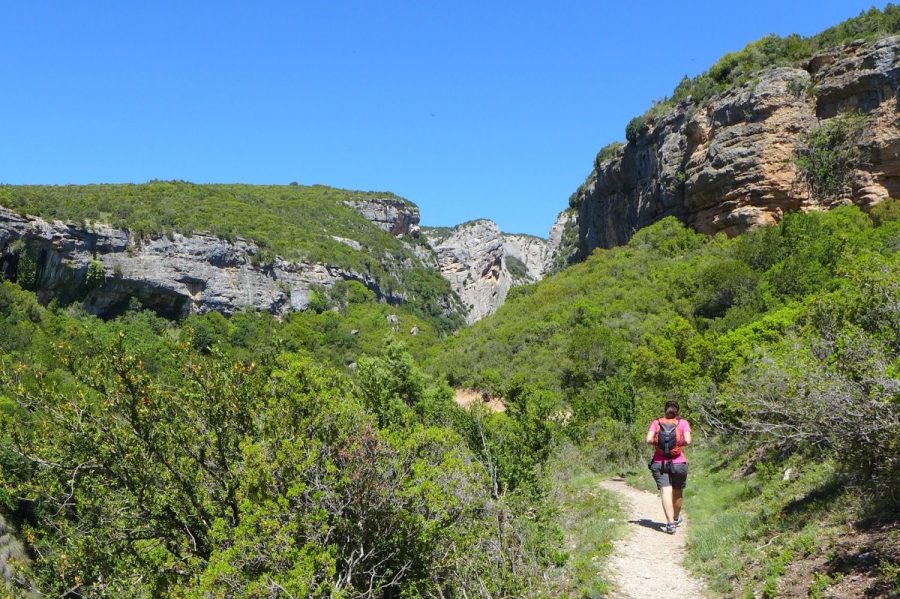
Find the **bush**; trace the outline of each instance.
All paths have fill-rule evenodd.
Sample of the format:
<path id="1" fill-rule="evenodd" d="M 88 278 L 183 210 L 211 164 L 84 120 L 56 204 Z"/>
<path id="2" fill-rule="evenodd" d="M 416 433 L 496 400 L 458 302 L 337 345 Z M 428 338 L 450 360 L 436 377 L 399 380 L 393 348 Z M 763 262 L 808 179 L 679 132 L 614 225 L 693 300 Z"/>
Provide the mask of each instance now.
<path id="1" fill-rule="evenodd" d="M 85 286 L 90 290 L 98 288 L 104 284 L 106 276 L 105 271 L 105 266 L 103 262 L 97 259 L 93 259 L 89 262 L 85 278 Z"/>
<path id="2" fill-rule="evenodd" d="M 328 294 L 322 289 L 311 289 L 309 297 L 308 309 L 318 314 L 325 312 L 330 308 L 330 303 Z"/>
<path id="3" fill-rule="evenodd" d="M 647 120 L 645 116 L 641 115 L 630 120 L 626 127 L 625 132 L 626 140 L 631 143 L 634 143 L 638 138 L 647 128 Z"/>
<path id="4" fill-rule="evenodd" d="M 203 355 L 190 348 L 174 326 L 137 314 L 111 324 L 89 319 L 76 322 L 52 313 L 54 336 L 46 361 L 56 365 L 50 372 L 37 358 L 22 364 L 4 352 L 0 361 L 0 384 L 10 391 L 0 396 L 0 506 L 29 511 L 17 523 L 35 562 L 32 575 L 40 593 L 55 596 L 72 592 L 91 597 L 178 596 L 265 597 L 282 593 L 310 597 L 466 596 L 541 596 L 543 561 L 554 535 L 532 533 L 530 520 L 547 525 L 538 495 L 521 494 L 517 504 L 496 493 L 479 455 L 496 457 L 504 487 L 537 481 L 553 435 L 544 395 L 523 396 L 515 416 L 500 415 L 489 431 L 487 450 L 478 436 L 477 453 L 470 450 L 456 431 L 426 422 L 426 418 L 441 417 L 467 433 L 475 421 L 454 405 L 445 387 L 433 388 L 399 346 L 391 343 L 358 387 L 341 373 L 317 365 L 318 358 L 288 353 L 255 361 L 230 359 L 228 344 L 212 344 Z M 218 337 L 221 316 L 191 318 L 190 329 L 205 324 Z M 7 319 L 0 317 L 0 343 L 8 346 Z M 14 286 L 3 286 L 17 305 Z"/>
<path id="5" fill-rule="evenodd" d="M 594 163 L 594 168 L 599 170 L 601 164 L 606 161 L 611 159 L 617 156 L 619 152 L 625 145 L 619 141 L 614 141 L 602 148 L 596 155 Z"/>
<path id="6" fill-rule="evenodd" d="M 858 140 L 866 122 L 866 117 L 858 113 L 849 113 L 832 118 L 806 135 L 796 148 L 794 162 L 806 181 L 813 195 L 820 198 L 838 197 L 845 192 L 848 182 L 847 178 L 852 169 L 861 167 L 862 156 Z"/>
<path id="7" fill-rule="evenodd" d="M 514 256 L 508 255 L 504 258 L 507 269 L 515 281 L 529 279 L 527 268 L 524 262 Z"/>
<path id="8" fill-rule="evenodd" d="M 900 221 L 900 199 L 889 198 L 874 206 L 869 213 L 876 225 L 881 225 L 889 222 Z"/>
<path id="9" fill-rule="evenodd" d="M 727 389 L 700 404 L 707 419 L 718 424 L 730 435 L 749 433 L 779 445 L 790 453 L 800 447 L 814 448 L 831 455 L 839 456 L 846 475 L 853 479 L 884 485 L 880 489 L 887 492 L 900 469 L 897 453 L 900 449 L 894 432 L 900 425 L 900 405 L 891 400 L 897 383 L 885 372 L 884 363 L 869 371 L 877 383 L 868 387 L 842 371 L 862 366 L 857 363 L 835 368 L 803 349 L 796 339 L 788 339 L 778 353 L 759 355 Z M 861 335 L 841 340 L 853 344 L 858 352 L 878 352 L 873 340 Z"/>
<path id="10" fill-rule="evenodd" d="M 684 253 L 699 248 L 707 241 L 707 237 L 694 231 L 686 226 L 675 217 L 668 217 L 640 230 L 630 239 L 628 246 L 633 247 L 641 247 L 653 250 L 665 256 L 672 256 Z"/>

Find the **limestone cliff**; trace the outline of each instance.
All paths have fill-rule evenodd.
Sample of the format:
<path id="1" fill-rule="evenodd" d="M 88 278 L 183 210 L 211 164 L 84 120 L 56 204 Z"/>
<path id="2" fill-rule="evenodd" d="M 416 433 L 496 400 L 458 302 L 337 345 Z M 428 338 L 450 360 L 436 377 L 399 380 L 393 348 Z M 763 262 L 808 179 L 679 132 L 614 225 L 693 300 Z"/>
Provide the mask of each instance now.
<path id="1" fill-rule="evenodd" d="M 383 230 L 396 236 L 405 235 L 418 235 L 418 226 L 420 221 L 419 208 L 413 204 L 397 198 L 386 197 L 384 198 L 368 198 L 348 200 L 344 202 L 358 211 L 367 219 Z"/>
<path id="2" fill-rule="evenodd" d="M 530 235 L 518 234 L 501 234 L 503 245 L 503 251 L 505 259 L 512 258 L 521 262 L 525 269 L 525 277 L 518 277 L 527 282 L 533 282 L 541 279 L 544 273 L 547 257 L 548 242 L 544 239 Z"/>
<path id="3" fill-rule="evenodd" d="M 468 311 L 465 321 L 472 323 L 491 313 L 504 301 L 512 283 L 512 277 L 504 266 L 503 240 L 496 223 L 488 220 L 478 220 L 455 227 L 448 235 L 427 230 L 424 235 L 437 254 L 438 266 L 442 275 L 448 280 Z"/>
<path id="4" fill-rule="evenodd" d="M 814 57 L 801 68 L 780 67 L 764 71 L 748 83 L 714 97 L 699 107 L 685 101 L 663 117 L 651 122 L 611 158 L 600 163 L 573 199 L 578 211 L 579 257 L 586 257 L 595 247 L 610 247 L 625 243 L 635 231 L 666 216 L 675 215 L 701 232 L 734 234 L 779 221 L 787 211 L 824 209 L 851 202 L 866 208 L 888 197 L 900 197 L 900 121 L 898 115 L 900 72 L 900 36 L 869 43 L 858 42 Z M 827 120 L 852 111 L 859 111 L 867 116 L 859 141 L 862 157 L 849 174 L 843 191 L 828 198 L 813 193 L 793 160 L 804 136 Z"/>
<path id="5" fill-rule="evenodd" d="M 578 247 L 578 212 L 572 209 L 567 209 L 560 213 L 550 230 L 545 254 L 544 275 L 557 272 L 566 266 L 577 257 Z"/>
<path id="6" fill-rule="evenodd" d="M 111 315 L 125 309 L 133 297 L 144 306 L 169 316 L 214 310 L 227 314 L 249 307 L 279 314 L 291 309 L 302 310 L 309 304 L 311 291 L 317 287 L 327 288 L 342 280 L 360 281 L 375 292 L 381 300 L 391 303 L 402 303 L 407 299 L 402 292 L 384 292 L 370 275 L 328 264 L 289 262 L 277 257 L 271 262 L 261 265 L 253 258 L 260 253 L 257 244 L 243 240 L 227 241 L 208 235 L 174 235 L 143 239 L 134 237 L 129 231 L 106 226 L 89 229 L 74 224 L 20 216 L 0 206 L 0 273 L 14 281 L 25 276 L 24 261 L 29 261 L 29 284 L 44 302 L 57 297 L 65 301 L 82 299 L 88 311 L 102 315 Z M 88 271 L 92 261 L 102 265 L 102 281 L 89 282 Z"/>
<path id="7" fill-rule="evenodd" d="M 495 222 L 484 219 L 465 223 L 450 229 L 425 229 L 424 236 L 436 253 L 436 266 L 468 309 L 467 322 L 472 323 L 492 313 L 503 304 L 510 289 L 517 285 L 532 283 L 540 280 L 548 273 L 555 262 L 562 243 L 563 231 L 572 218 L 571 213 L 563 212 L 551 230 L 550 240 L 530 235 L 502 233 Z"/>

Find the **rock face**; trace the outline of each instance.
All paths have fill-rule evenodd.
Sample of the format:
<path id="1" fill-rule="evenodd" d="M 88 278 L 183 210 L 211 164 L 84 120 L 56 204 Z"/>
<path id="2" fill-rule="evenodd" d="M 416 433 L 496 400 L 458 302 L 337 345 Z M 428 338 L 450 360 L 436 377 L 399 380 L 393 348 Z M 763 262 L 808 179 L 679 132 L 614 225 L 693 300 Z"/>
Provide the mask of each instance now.
<path id="1" fill-rule="evenodd" d="M 513 234 L 502 234 L 504 256 L 515 258 L 524 264 L 529 282 L 540 280 L 543 276 L 547 260 L 548 241 L 531 235 Z"/>
<path id="2" fill-rule="evenodd" d="M 573 226 L 577 226 L 577 213 L 573 211 L 567 210 L 560 213 L 551 228 L 549 234 L 548 247 L 548 251 L 551 255 L 559 252 L 564 244 L 565 233 L 567 228 Z"/>
<path id="3" fill-rule="evenodd" d="M 22 544 L 14 535 L 1 514 L 0 517 L 0 580 L 4 580 L 7 585 L 7 593 L 14 588 L 27 591 L 21 595 L 29 598 L 39 596 L 36 589 L 26 578 L 22 571 L 29 566 L 31 561 Z"/>
<path id="4" fill-rule="evenodd" d="M 384 291 L 377 280 L 367 273 L 322 263 L 289 262 L 278 257 L 263 265 L 258 245 L 246 240 L 228 241 L 206 234 L 157 236 L 149 239 L 136 237 L 129 231 L 101 225 L 90 227 L 17 214 L 0 206 L 0 275 L 34 289 L 41 301 L 81 302 L 89 312 L 106 317 L 124 312 L 133 301 L 168 317 L 215 311 L 228 315 L 249 307 L 278 315 L 309 307 L 314 289 L 329 288 L 339 281 L 356 280 L 375 292 L 378 299 L 394 305 L 408 300 L 404 291 Z M 463 305 L 450 295 L 442 306 L 447 313 L 459 313 L 466 306 L 468 322 L 474 322 L 498 309 L 512 286 L 540 280 L 552 258 L 553 244 L 535 236 L 502 234 L 495 223 L 484 220 L 460 225 L 449 236 L 418 238 L 419 209 L 403 200 L 387 199 L 357 201 L 353 206 L 379 227 L 399 237 L 425 267 L 437 270 L 447 279 Z M 331 237 L 357 251 L 366 251 L 355 239 Z M 390 266 L 397 269 L 412 268 L 412 261 L 406 260 Z M 99 280 L 90 281 L 89 269 L 100 270 Z"/>
<path id="5" fill-rule="evenodd" d="M 532 283 L 541 279 L 553 264 L 562 238 L 562 231 L 571 215 L 564 213 L 551 230 L 551 241 L 529 235 L 502 233 L 496 223 L 486 219 L 469 222 L 453 228 L 449 234 L 426 229 L 423 235 L 435 250 L 437 258 L 436 266 L 468 309 L 467 322 L 471 324 L 492 313 L 503 304 L 510 289 L 517 285 Z"/>
<path id="6" fill-rule="evenodd" d="M 34 267 L 32 284 L 42 301 L 58 298 L 67 301 L 83 298 L 85 307 L 91 312 L 101 315 L 113 315 L 125 309 L 133 297 L 146 307 L 168 316 L 215 310 L 229 315 L 243 308 L 255 308 L 276 314 L 307 308 L 313 287 L 327 288 L 342 280 L 361 281 L 387 303 L 402 303 L 407 299 L 401 294 L 383 293 L 371 276 L 329 265 L 288 262 L 278 258 L 266 265 L 253 263 L 259 249 L 254 243 L 238 240 L 232 243 L 209 235 L 159 237 L 147 240 L 136 239 L 128 231 L 107 227 L 90 230 L 66 223 L 22 216 L 0 207 L 0 272 L 12 280 L 23 277 L 26 257 Z M 102 264 L 105 277 L 101 284 L 88 285 L 87 274 L 92 259 Z"/>
<path id="7" fill-rule="evenodd" d="M 397 198 L 388 197 L 384 198 L 350 200 L 345 203 L 358 211 L 368 220 L 395 236 L 406 235 L 418 235 L 420 218 L 418 207 L 412 204 Z"/>
<path id="8" fill-rule="evenodd" d="M 550 229 L 545 256 L 544 275 L 559 271 L 571 262 L 578 250 L 578 214 L 576 210 L 568 209 L 559 214 L 555 222 Z"/>
<path id="9" fill-rule="evenodd" d="M 504 301 L 509 290 L 512 286 L 512 277 L 504 266 L 504 243 L 499 229 L 493 221 L 479 220 L 457 226 L 446 238 L 440 238 L 425 231 L 425 235 L 437 254 L 439 269 L 468 310 L 466 318 L 468 323 L 474 322 L 493 312 Z"/>
<path id="10" fill-rule="evenodd" d="M 671 214 L 702 232 L 734 235 L 755 227 L 778 222 L 787 211 L 824 209 L 851 202 L 867 208 L 889 197 L 900 196 L 900 131 L 898 117 L 900 71 L 900 35 L 871 43 L 856 43 L 815 57 L 802 68 L 774 68 L 763 72 L 751 82 L 712 98 L 699 108 L 686 101 L 642 131 L 614 157 L 598 165 L 576 198 L 580 259 L 597 247 L 611 247 L 626 243 L 635 231 Z M 826 120 L 850 111 L 860 111 L 868 116 L 861 138 L 863 159 L 849 175 L 845 192 L 837 197 L 815 197 L 792 160 L 802 137 Z"/>

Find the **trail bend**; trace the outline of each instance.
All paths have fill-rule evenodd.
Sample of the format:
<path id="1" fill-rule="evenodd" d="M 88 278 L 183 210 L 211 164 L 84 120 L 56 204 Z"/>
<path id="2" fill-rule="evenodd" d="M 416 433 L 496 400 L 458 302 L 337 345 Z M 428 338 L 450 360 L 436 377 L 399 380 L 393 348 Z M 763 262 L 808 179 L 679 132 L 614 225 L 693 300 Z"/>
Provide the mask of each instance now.
<path id="1" fill-rule="evenodd" d="M 617 494 L 622 500 L 628 516 L 628 530 L 626 536 L 616 543 L 609 565 L 610 573 L 616 589 L 610 596 L 619 599 L 639 599 L 668 596 L 684 599 L 701 599 L 708 596 L 702 581 L 694 577 L 683 567 L 682 562 L 685 552 L 688 522 L 682 525 L 674 535 L 663 533 L 664 518 L 658 495 L 633 488 L 621 480 L 609 480 L 601 483 L 604 488 Z"/>

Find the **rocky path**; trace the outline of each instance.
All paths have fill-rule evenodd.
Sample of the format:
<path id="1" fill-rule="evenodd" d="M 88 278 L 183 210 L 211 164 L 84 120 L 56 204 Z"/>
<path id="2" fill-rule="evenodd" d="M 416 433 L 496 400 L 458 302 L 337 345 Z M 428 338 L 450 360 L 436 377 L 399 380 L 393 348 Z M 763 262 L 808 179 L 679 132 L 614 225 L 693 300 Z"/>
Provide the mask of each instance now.
<path id="1" fill-rule="evenodd" d="M 676 534 L 670 535 L 663 532 L 664 518 L 658 495 L 633 488 L 621 480 L 610 480 L 602 483 L 603 487 L 617 494 L 628 509 L 628 531 L 626 537 L 617 543 L 609 562 L 610 571 L 616 590 L 611 596 L 621 599 L 671 596 L 682 599 L 701 598 L 707 596 L 702 582 L 689 574 L 681 564 L 685 551 L 687 522 L 681 526 Z"/>

